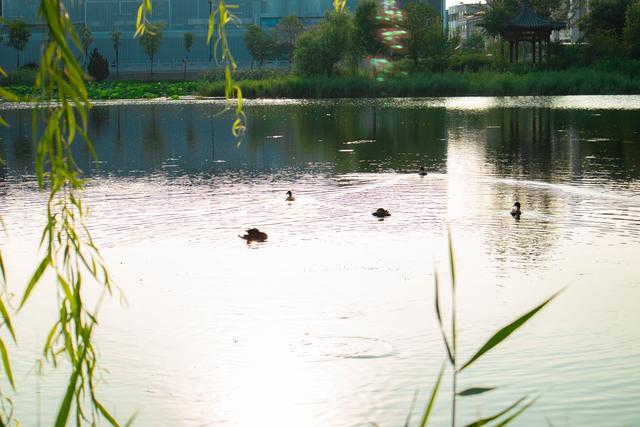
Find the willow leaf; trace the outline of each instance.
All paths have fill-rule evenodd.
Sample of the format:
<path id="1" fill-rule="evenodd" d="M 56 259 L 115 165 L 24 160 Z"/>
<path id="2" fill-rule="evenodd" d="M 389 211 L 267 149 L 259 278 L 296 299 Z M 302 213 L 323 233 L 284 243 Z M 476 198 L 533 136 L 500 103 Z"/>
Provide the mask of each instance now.
<path id="1" fill-rule="evenodd" d="M 3 340 L 0 338 L 0 351 L 5 372 L 10 383 L 13 389 L 15 390 L 15 386 L 11 367 L 7 350 Z"/>
<path id="2" fill-rule="evenodd" d="M 34 273 L 29 282 L 27 286 L 20 304 L 18 309 L 21 309 L 24 305 L 28 299 L 35 286 L 39 281 L 42 275 L 52 260 L 48 257 L 45 257 L 41 262 Z"/>
<path id="3" fill-rule="evenodd" d="M 0 312 L 5 323 L 15 343 L 17 341 L 11 320 L 11 319 L 4 303 L 0 298 Z"/>
<path id="4" fill-rule="evenodd" d="M 93 402 L 96 407 L 105 419 L 114 427 L 119 427 L 118 423 L 115 419 L 104 407 L 99 401 L 95 400 Z"/>
<path id="5" fill-rule="evenodd" d="M 551 301 L 560 293 L 565 289 L 562 289 L 556 293 L 539 305 L 527 313 L 508 325 L 504 327 L 492 336 L 473 357 L 460 368 L 459 371 L 463 370 L 488 351 L 490 350 L 504 340 L 524 324 L 539 311 Z"/>

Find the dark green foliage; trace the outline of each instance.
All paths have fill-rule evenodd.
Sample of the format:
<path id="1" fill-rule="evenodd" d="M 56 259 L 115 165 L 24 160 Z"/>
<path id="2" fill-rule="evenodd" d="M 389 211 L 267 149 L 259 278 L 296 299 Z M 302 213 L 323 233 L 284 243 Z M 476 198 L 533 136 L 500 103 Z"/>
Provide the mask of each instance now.
<path id="1" fill-rule="evenodd" d="M 277 54 L 286 58 L 290 67 L 293 60 L 294 49 L 296 40 L 303 31 L 304 29 L 303 24 L 297 16 L 288 16 L 281 19 L 277 26 L 273 30 L 273 36 L 275 39 Z"/>
<path id="2" fill-rule="evenodd" d="M 105 57 L 101 55 L 97 49 L 94 49 L 91 54 L 89 58 L 88 67 L 88 73 L 97 81 L 101 81 L 106 79 L 109 75 L 109 65 L 108 61 Z"/>
<path id="3" fill-rule="evenodd" d="M 246 34 L 245 35 L 245 42 L 252 58 L 252 68 L 253 66 L 253 60 L 258 61 L 259 67 L 261 67 L 265 60 L 269 59 L 274 57 L 276 52 L 276 42 L 272 35 L 264 31 L 261 27 L 254 25 L 250 25 Z"/>
<path id="4" fill-rule="evenodd" d="M 506 72 L 484 71 L 469 73 L 460 73 L 450 72 L 434 74 L 418 74 L 403 78 L 375 81 L 366 77 L 333 78 L 323 77 L 304 78 L 300 77 L 286 77 L 252 81 L 238 81 L 246 98 L 252 98 L 332 98 L 379 97 L 384 96 L 405 97 L 452 96 L 498 96 L 608 94 L 640 94 L 640 77 L 588 68 L 554 71 L 546 71 Z M 206 82 L 199 85 L 197 91 L 200 96 L 223 96 L 224 82 Z"/>
<path id="5" fill-rule="evenodd" d="M 593 42 L 599 41 L 604 37 L 612 38 L 617 40 L 621 40 L 625 21 L 625 15 L 627 8 L 631 1 L 629 0 L 593 0 L 589 2 L 589 13 L 579 21 L 579 28 L 584 34 L 585 39 L 593 44 Z"/>
<path id="6" fill-rule="evenodd" d="M 412 2 L 407 5 L 404 11 L 404 19 L 402 27 L 407 33 L 406 44 L 408 57 L 412 60 L 415 68 L 419 67 L 419 61 L 428 58 L 437 58 L 436 61 L 441 61 L 446 49 L 446 42 L 442 28 L 441 19 L 433 7 L 421 2 Z"/>
<path id="7" fill-rule="evenodd" d="M 330 76 L 336 74 L 338 65 L 354 63 L 354 29 L 352 17 L 343 11 L 336 13 L 327 13 L 324 19 L 315 27 L 304 33 L 298 38 L 294 54 L 294 59 L 296 70 L 299 74 L 306 76 L 321 75 Z"/>
<path id="8" fill-rule="evenodd" d="M 514 7 L 506 2 L 501 2 L 496 1 L 489 3 L 484 15 L 479 24 L 479 25 L 488 36 L 500 36 L 504 35 L 507 25 L 514 14 L 516 10 Z"/>
<path id="9" fill-rule="evenodd" d="M 511 19 L 515 16 L 522 4 L 522 0 L 504 0 L 498 1 L 495 0 L 487 2 L 483 17 L 479 25 L 483 28 L 487 35 L 494 36 L 503 36 L 507 25 Z M 530 0 L 529 3 L 531 9 L 540 16 L 556 20 L 565 21 L 569 10 L 569 2 L 562 0 Z"/>
<path id="10" fill-rule="evenodd" d="M 31 90 L 35 80 L 38 70 L 34 69 L 26 69 L 22 68 L 8 74 L 8 76 L 0 78 L 0 85 L 6 87 L 11 87 L 14 92 L 16 86 L 22 87 L 23 86 L 27 87 Z M 20 94 L 24 93 L 24 91 L 19 91 Z"/>
<path id="11" fill-rule="evenodd" d="M 246 80 L 260 80 L 286 77 L 290 74 L 288 70 L 280 68 L 268 68 L 254 69 L 244 68 L 242 69 L 237 69 L 234 73 L 234 79 L 239 81 Z M 202 79 L 206 81 L 225 81 L 225 71 L 221 69 L 214 69 L 204 72 L 202 75 Z"/>
<path id="12" fill-rule="evenodd" d="M 469 52 L 479 52 L 484 50 L 485 44 L 485 39 L 480 33 L 476 32 L 472 32 L 462 43 L 462 50 Z"/>
<path id="13" fill-rule="evenodd" d="M 92 32 L 89 27 L 85 25 L 81 25 L 78 31 L 78 33 L 82 47 L 83 51 L 83 67 L 87 65 L 87 61 L 88 53 L 89 49 L 93 43 L 94 39 Z"/>
<path id="14" fill-rule="evenodd" d="M 7 44 L 10 47 L 16 49 L 16 68 L 20 68 L 20 58 L 19 56 L 20 52 L 24 50 L 31 36 L 31 33 L 25 21 L 18 19 L 9 21 L 8 25 L 9 29 Z"/>
<path id="15" fill-rule="evenodd" d="M 378 15 L 378 3 L 374 0 L 364 0 L 359 3 L 355 13 L 354 21 L 356 32 L 355 41 L 356 47 L 361 54 L 374 56 L 380 54 L 386 49 L 380 38 L 380 33 L 382 30 L 381 21 Z"/>
<path id="16" fill-rule="evenodd" d="M 153 74 L 153 70 L 154 56 L 158 53 L 162 42 L 164 26 L 158 23 L 153 24 L 148 24 L 147 30 L 138 38 L 138 42 L 143 49 L 144 52 L 150 60 L 150 74 Z"/>
<path id="17" fill-rule="evenodd" d="M 626 49 L 632 57 L 640 59 L 640 0 L 635 0 L 630 2 L 626 10 L 625 19 L 625 25 L 623 29 L 623 37 Z"/>
<path id="18" fill-rule="evenodd" d="M 448 61 L 448 67 L 451 71 L 462 72 L 475 72 L 490 69 L 493 65 L 493 59 L 485 54 L 483 53 L 464 53 L 456 55 L 450 57 Z"/>

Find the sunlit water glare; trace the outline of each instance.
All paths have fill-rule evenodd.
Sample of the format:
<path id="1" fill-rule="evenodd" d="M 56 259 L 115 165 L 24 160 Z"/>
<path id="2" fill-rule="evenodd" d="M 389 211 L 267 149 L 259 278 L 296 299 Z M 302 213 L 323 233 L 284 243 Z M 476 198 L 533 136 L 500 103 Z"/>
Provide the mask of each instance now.
<path id="1" fill-rule="evenodd" d="M 137 426 L 261 425 L 300 426 L 403 425 L 415 390 L 419 391 L 414 423 L 423 409 L 445 355 L 434 312 L 434 270 L 449 284 L 446 231 L 451 227 L 458 270 L 459 345 L 465 361 L 496 330 L 564 286 L 568 289 L 516 334 L 461 375 L 459 387 L 498 387 L 483 396 L 460 398 L 459 412 L 463 426 L 479 415 L 491 415 L 526 394 L 542 397 L 516 425 L 605 426 L 640 425 L 640 310 L 640 103 L 637 97 L 576 97 L 572 98 L 460 99 L 254 103 L 248 107 L 248 135 L 237 149 L 216 103 L 104 105 L 93 112 L 91 131 L 101 163 L 96 171 L 80 147 L 76 156 L 91 176 L 84 199 L 91 206 L 90 227 L 128 304 L 120 304 L 117 295 L 101 308 L 97 340 L 106 382 L 99 386 L 103 399 L 123 421 L 138 410 Z M 14 127 L 0 130 L 2 157 L 7 159 L 0 180 L 0 211 L 10 238 L 1 240 L 12 291 L 18 293 L 35 267 L 37 245 L 43 223 L 45 195 L 35 191 L 29 110 L 8 110 L 2 114 Z M 49 425 L 63 397 L 66 373 L 58 370 L 40 378 L 31 373 L 47 332 L 44 328 L 55 316 L 50 283 L 44 282 L 28 308 L 17 316 L 18 348 L 12 351 L 18 391 L 15 398 L 22 425 Z M 436 426 L 448 419 L 451 382 L 448 374 L 435 410 Z M 249 245 L 237 236 L 253 226 L 269 233 L 268 242 Z M 514 200 L 521 200 L 524 212 L 519 222 L 508 214 Z M 381 222 L 370 214 L 380 206 L 393 214 Z M 415 173 L 422 164 L 431 172 L 424 178 Z M 293 190 L 296 202 L 285 202 L 286 190 Z"/>

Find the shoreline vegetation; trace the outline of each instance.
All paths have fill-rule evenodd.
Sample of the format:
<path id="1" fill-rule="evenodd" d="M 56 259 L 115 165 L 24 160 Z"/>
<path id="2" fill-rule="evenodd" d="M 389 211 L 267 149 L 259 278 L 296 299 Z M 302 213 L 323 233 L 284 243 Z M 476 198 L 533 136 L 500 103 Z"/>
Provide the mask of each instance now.
<path id="1" fill-rule="evenodd" d="M 237 80 L 245 98 L 286 98 L 309 99 L 342 98 L 409 97 L 492 96 L 551 96 L 574 95 L 617 95 L 640 94 L 640 67 L 617 67 L 604 63 L 586 67 L 551 70 L 514 69 L 508 70 L 449 71 L 438 73 L 424 73 L 386 78 L 382 81 L 369 76 L 337 77 L 324 77 L 320 76 L 306 77 L 288 73 L 284 70 L 271 69 L 255 70 L 239 70 Z M 203 74 L 199 79 L 184 81 L 114 81 L 92 82 L 87 85 L 89 98 L 93 100 L 144 99 L 164 98 L 177 99 L 190 96 L 224 97 L 225 81 L 214 71 Z M 0 84 L 20 97 L 20 102 L 29 101 L 33 92 L 32 73 L 21 71 L 4 79 Z"/>

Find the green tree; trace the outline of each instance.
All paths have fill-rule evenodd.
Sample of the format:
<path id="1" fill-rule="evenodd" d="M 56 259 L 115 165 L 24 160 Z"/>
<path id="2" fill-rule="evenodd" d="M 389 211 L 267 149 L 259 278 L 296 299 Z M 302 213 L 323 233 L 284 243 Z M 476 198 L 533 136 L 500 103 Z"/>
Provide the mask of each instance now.
<path id="1" fill-rule="evenodd" d="M 150 74 L 153 75 L 153 66 L 155 55 L 159 52 L 162 41 L 164 28 L 162 24 L 157 23 L 148 24 L 147 30 L 139 37 L 138 41 L 144 52 L 150 60 Z"/>
<path id="2" fill-rule="evenodd" d="M 459 27 L 454 30 L 454 34 L 450 37 L 449 42 L 449 46 L 452 53 L 456 52 L 461 46 L 461 30 Z"/>
<path id="3" fill-rule="evenodd" d="M 589 5 L 590 9 L 589 13 L 578 22 L 578 27 L 583 32 L 583 37 L 589 44 L 589 50 L 596 56 L 617 56 L 624 53 L 623 44 L 623 31 L 625 23 L 625 14 L 628 6 L 632 0 L 592 0 Z"/>
<path id="4" fill-rule="evenodd" d="M 354 29 L 352 17 L 345 12 L 328 13 L 323 20 L 315 27 L 299 36 L 294 53 L 294 62 L 297 72 L 303 75 L 323 75 L 332 76 L 337 70 L 337 66 L 341 63 L 353 62 L 354 56 Z"/>
<path id="5" fill-rule="evenodd" d="M 366 55 L 377 55 L 385 51 L 385 47 L 380 38 L 380 34 L 382 27 L 381 21 L 378 15 L 378 3 L 374 0 L 364 0 L 359 3 L 355 13 L 354 23 L 356 30 L 355 42 L 359 50 Z"/>
<path id="6" fill-rule="evenodd" d="M 493 0 L 487 2 L 487 6 L 484 14 L 478 25 L 479 25 L 488 36 L 495 37 L 502 37 L 506 30 L 507 25 L 515 13 L 513 6 L 504 1 L 499 1 Z"/>
<path id="7" fill-rule="evenodd" d="M 183 80 L 186 80 L 187 69 L 187 65 L 189 56 L 189 54 L 195 41 L 195 36 L 192 32 L 187 32 L 186 34 L 185 32 L 183 37 L 184 47 L 186 51 L 186 55 L 184 59 L 184 73 Z"/>
<path id="8" fill-rule="evenodd" d="M 273 31 L 279 53 L 284 55 L 287 58 L 290 69 L 292 63 L 295 44 L 296 40 L 303 31 L 304 27 L 300 19 L 296 16 L 291 16 L 283 17 Z"/>
<path id="9" fill-rule="evenodd" d="M 97 81 L 101 81 L 106 79 L 109 75 L 109 65 L 108 61 L 104 56 L 100 54 L 97 48 L 92 51 L 92 52 L 89 58 L 87 69 L 89 75 L 93 77 Z"/>
<path id="10" fill-rule="evenodd" d="M 114 30 L 111 35 L 112 39 L 112 44 L 115 54 L 116 77 L 118 80 L 119 78 L 119 50 L 121 43 L 121 32 Z"/>
<path id="11" fill-rule="evenodd" d="M 623 29 L 623 37 L 625 45 L 632 57 L 640 59 L 640 0 L 635 0 L 628 5 L 625 16 L 625 25 Z"/>
<path id="12" fill-rule="evenodd" d="M 246 34 L 245 35 L 245 42 L 252 58 L 251 68 L 253 68 L 254 61 L 258 61 L 259 67 L 263 66 L 264 61 L 274 56 L 276 48 L 276 43 L 273 37 L 268 33 L 264 31 L 261 27 L 254 25 L 250 25 Z"/>
<path id="13" fill-rule="evenodd" d="M 87 67 L 88 53 L 90 48 L 93 43 L 94 39 L 92 32 L 87 25 L 81 25 L 79 31 L 79 36 L 83 51 L 83 67 Z"/>
<path id="14" fill-rule="evenodd" d="M 24 50 L 31 36 L 31 33 L 25 21 L 18 19 L 10 21 L 8 22 L 9 31 L 7 45 L 8 46 L 16 50 L 16 67 L 20 68 L 20 52 Z"/>
<path id="15" fill-rule="evenodd" d="M 463 50 L 470 52 L 479 52 L 484 50 L 485 44 L 485 39 L 478 31 L 473 31 L 462 43 Z"/>
<path id="16" fill-rule="evenodd" d="M 404 10 L 404 20 L 402 26 L 407 33 L 406 46 L 408 55 L 413 62 L 414 66 L 418 67 L 420 59 L 433 58 L 443 53 L 445 49 L 445 41 L 440 18 L 434 8 L 422 2 L 412 2 L 407 5 Z"/>

